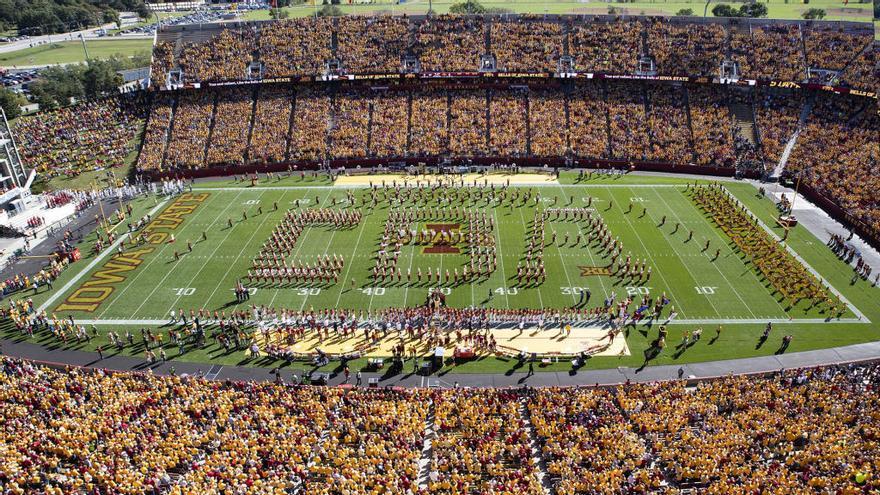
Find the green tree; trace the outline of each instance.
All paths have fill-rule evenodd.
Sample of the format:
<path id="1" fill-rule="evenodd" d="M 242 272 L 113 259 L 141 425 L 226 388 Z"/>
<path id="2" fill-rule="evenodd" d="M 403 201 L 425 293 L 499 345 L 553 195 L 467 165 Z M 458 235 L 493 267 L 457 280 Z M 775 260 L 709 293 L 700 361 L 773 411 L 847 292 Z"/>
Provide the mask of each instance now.
<path id="1" fill-rule="evenodd" d="M 109 61 L 99 60 L 91 60 L 87 63 L 87 67 L 82 74 L 82 83 L 86 97 L 95 97 L 115 91 L 123 83 L 123 79 L 121 75 L 117 73 L 113 63 Z"/>
<path id="2" fill-rule="evenodd" d="M 323 17 L 339 17 L 345 15 L 343 11 L 339 7 L 335 5 L 324 5 L 318 12 L 318 16 Z"/>
<path id="3" fill-rule="evenodd" d="M 467 0 L 467 1 L 454 4 L 449 7 L 449 12 L 455 14 L 484 14 L 488 11 L 484 6 L 475 0 Z"/>
<path id="4" fill-rule="evenodd" d="M 729 5 L 725 4 L 719 4 L 714 6 L 712 10 L 712 14 L 717 17 L 740 17 L 740 12 Z"/>
<path id="5" fill-rule="evenodd" d="M 53 108 L 69 104 L 71 98 L 82 99 L 85 95 L 85 90 L 83 84 L 83 76 L 86 66 L 77 64 L 64 67 L 49 67 L 40 73 L 40 77 L 30 84 L 29 88 L 36 102 L 43 108 Z"/>
<path id="6" fill-rule="evenodd" d="M 676 16 L 692 16 L 695 14 L 694 13 L 693 9 L 689 8 L 684 8 L 686 9 L 680 9 L 676 14 Z"/>
<path id="7" fill-rule="evenodd" d="M 740 7 L 740 16 L 743 17 L 757 18 L 766 17 L 768 13 L 768 9 L 765 3 L 756 2 L 755 3 L 745 4 Z"/>
<path id="8" fill-rule="evenodd" d="M 13 119 L 18 117 L 21 113 L 21 106 L 27 103 L 23 97 L 4 87 L 0 87 L 0 106 L 6 114 L 7 119 Z"/>
<path id="9" fill-rule="evenodd" d="M 826 16 L 826 12 L 824 9 L 816 8 L 811 8 L 803 13 L 802 17 L 807 20 L 820 19 L 824 19 Z"/>
<path id="10" fill-rule="evenodd" d="M 289 16 L 289 12 L 286 10 L 278 8 L 274 8 L 269 10 L 270 17 L 273 19 L 287 19 Z"/>

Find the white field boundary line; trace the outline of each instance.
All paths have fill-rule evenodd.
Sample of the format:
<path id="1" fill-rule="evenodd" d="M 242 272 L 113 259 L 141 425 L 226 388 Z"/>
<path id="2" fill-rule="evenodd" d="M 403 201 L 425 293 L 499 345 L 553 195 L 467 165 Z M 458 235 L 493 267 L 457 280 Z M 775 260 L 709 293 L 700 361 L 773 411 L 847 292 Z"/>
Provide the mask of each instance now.
<path id="1" fill-rule="evenodd" d="M 867 323 L 872 322 L 841 293 L 792 248 L 790 246 L 788 242 L 782 242 L 783 247 L 809 271 L 842 301 L 846 304 L 849 309 L 857 316 L 859 320 L 863 320 Z M 764 229 L 770 236 L 777 241 L 783 240 L 766 224 L 759 218 L 755 216 L 760 227 Z M 725 188 L 725 192 L 729 194 L 738 205 L 743 207 L 751 213 L 750 209 L 740 201 L 738 197 Z M 814 234 L 810 233 L 811 237 Z"/>
<path id="2" fill-rule="evenodd" d="M 706 220 L 701 209 L 688 197 L 684 196 L 686 201 L 699 213 L 705 223 L 713 233 L 723 247 L 725 252 L 739 258 L 735 250 L 728 245 L 731 240 L 729 236 L 723 236 L 716 224 L 712 221 Z M 730 282 L 725 274 L 713 263 L 713 265 L 719 272 L 743 304 L 748 308 L 748 306 L 737 291 Z M 763 286 L 758 272 L 751 267 L 747 266 L 743 262 L 743 267 L 752 275 L 754 279 L 759 285 Z M 771 293 L 770 297 L 776 304 L 783 314 L 787 313 L 784 308 Z M 658 198 L 671 209 L 667 202 L 661 195 L 657 194 Z M 680 220 L 676 214 L 677 220 L 683 225 L 685 224 Z M 756 316 L 749 308 L 749 312 Z M 708 257 L 708 253 L 704 253 Z"/>
<path id="3" fill-rule="evenodd" d="M 106 307 L 97 315 L 98 319 L 102 319 L 107 312 L 112 308 L 115 301 L 119 301 L 131 287 L 138 287 L 137 280 L 145 273 L 149 272 L 153 265 L 163 258 L 165 251 L 171 245 L 167 242 L 154 252 L 152 257 L 135 275 L 131 280 L 127 281 L 126 285 L 111 299 L 107 301 Z M 191 221 L 186 223 L 181 230 L 173 233 L 178 237 L 189 229 L 198 225 L 200 225 L 194 221 L 210 209 L 206 206 L 212 201 L 213 197 L 203 204 L 203 208 L 190 218 Z M 132 317 L 136 316 L 133 313 Z"/>
<path id="4" fill-rule="evenodd" d="M 250 191 L 273 190 L 293 190 L 338 189 L 370 189 L 369 185 L 357 185 L 353 184 L 335 185 L 293 186 L 264 186 L 240 187 L 228 186 L 224 187 L 214 186 L 201 186 L 197 184 L 193 186 L 193 191 Z M 520 183 L 509 186 L 511 189 L 522 188 L 638 188 L 647 188 L 651 189 L 662 188 L 684 188 L 687 184 L 583 184 Z M 477 189 L 482 186 L 465 185 L 461 187 L 455 187 L 455 189 Z M 401 189 L 414 189 L 418 186 L 400 184 Z"/>
<path id="5" fill-rule="evenodd" d="M 42 312 L 52 305 L 58 298 L 65 294 L 82 278 L 89 273 L 101 262 L 109 255 L 113 254 L 121 243 L 130 236 L 127 231 L 119 237 L 111 246 L 109 246 L 102 252 L 83 269 L 39 306 L 37 311 Z M 169 199 L 165 199 L 148 212 L 151 219 L 155 213 L 167 203 Z"/>
<path id="6" fill-rule="evenodd" d="M 769 322 L 775 325 L 808 324 L 871 324 L 864 319 L 860 320 L 856 318 L 830 319 L 813 318 L 799 319 L 778 318 L 760 319 L 746 319 L 726 318 L 724 319 L 674 319 L 670 321 L 654 320 L 655 325 L 663 324 L 668 325 L 711 325 L 715 324 L 734 325 L 740 324 L 757 325 L 764 325 Z M 75 319 L 74 322 L 79 325 L 127 325 L 150 326 L 162 326 L 168 323 L 168 319 Z M 572 326 L 576 326 L 581 323 L 588 325 L 596 326 L 596 322 L 588 322 L 572 322 Z M 642 326 L 645 324 L 641 323 L 636 326 Z"/>

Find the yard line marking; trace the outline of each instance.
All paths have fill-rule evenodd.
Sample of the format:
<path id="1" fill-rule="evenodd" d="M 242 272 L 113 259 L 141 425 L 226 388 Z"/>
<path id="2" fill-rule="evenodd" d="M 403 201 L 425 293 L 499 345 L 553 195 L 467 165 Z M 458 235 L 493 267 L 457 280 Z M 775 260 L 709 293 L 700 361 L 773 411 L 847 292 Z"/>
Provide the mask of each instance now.
<path id="1" fill-rule="evenodd" d="M 165 281 L 174 271 L 178 265 L 176 262 L 166 273 L 163 277 L 150 293 L 132 314 L 130 318 L 134 318 L 134 317 Z M 219 214 L 209 227 L 208 231 L 220 217 Z M 223 210 L 224 213 L 234 202 L 230 202 Z M 160 254 L 167 248 L 169 244 L 166 244 L 164 248 L 160 250 Z M 154 261 L 159 259 L 159 255 L 154 257 Z M 236 197 L 241 196 L 240 192 Z M 168 314 L 166 310 L 166 314 Z"/>
<path id="2" fill-rule="evenodd" d="M 590 244 L 592 243 L 588 240 L 588 236 L 584 236 L 588 243 L 586 250 L 593 266 L 597 266 L 594 258 L 592 254 Z M 610 295 L 606 288 L 601 275 L 598 279 L 603 291 L 603 298 L 606 298 Z M 579 223 L 575 222 L 578 232 L 583 236 L 584 234 Z M 604 221 L 604 217 L 603 219 L 599 213 L 599 217 Z"/>
<path id="3" fill-rule="evenodd" d="M 411 268 L 419 246 L 414 246 L 410 254 L 410 260 L 408 269 L 407 273 L 411 273 Z M 404 292 L 404 296 L 403 307 L 406 307 L 406 303 L 408 298 L 409 282 L 408 282 Z"/>
<path id="4" fill-rule="evenodd" d="M 110 254 L 114 253 L 120 244 L 129 236 L 128 231 L 120 236 L 113 244 L 109 246 L 103 251 L 82 270 L 47 299 L 43 304 L 39 306 L 37 311 L 41 312 L 45 310 L 53 304 L 55 300 L 65 293 L 84 276 L 88 273 L 99 263 Z M 166 198 L 147 213 L 151 217 L 169 201 Z"/>
<path id="5" fill-rule="evenodd" d="M 201 306 L 203 310 L 222 284 L 225 284 L 225 280 L 231 270 L 239 260 L 242 254 L 250 242 L 266 221 L 270 217 L 270 212 L 266 211 L 264 217 L 256 228 L 254 228 L 251 237 L 247 242 L 243 244 L 242 249 L 237 257 L 232 261 L 223 276 L 215 286 L 212 292 Z M 217 244 L 214 250 L 208 260 L 203 265 L 189 283 L 190 286 L 202 271 L 207 267 L 213 256 L 227 240 L 233 229 L 230 228 L 223 240 Z M 180 295 L 170 309 L 177 305 L 181 296 Z M 286 192 L 283 191 L 279 201 L 283 199 Z M 262 192 L 257 200 L 260 201 L 264 194 Z"/>
<path id="6" fill-rule="evenodd" d="M 495 221 L 495 225 L 493 225 L 493 233 L 496 239 L 496 249 L 497 257 L 501 262 L 502 282 L 504 286 L 504 290 L 507 309 L 510 309 L 509 298 L 507 288 L 507 283 L 506 272 L 504 269 L 503 258 L 501 246 L 497 215 L 497 208 L 493 208 L 493 217 Z M 490 286 L 490 291 L 492 290 Z"/>
<path id="7" fill-rule="evenodd" d="M 619 200 L 616 207 L 621 211 L 626 222 L 633 231 L 635 235 L 645 252 L 647 257 L 651 260 L 652 265 L 658 268 L 657 271 L 658 275 L 671 292 L 673 286 L 667 281 L 663 275 L 663 270 L 659 269 L 659 266 L 656 262 L 651 252 L 644 243 L 636 228 L 632 224 L 627 215 L 624 211 Z M 686 316 L 682 305 L 679 300 L 679 311 L 682 316 Z M 671 248 L 672 246 L 667 242 Z M 717 308 L 716 313 L 717 315 Z"/>
<path id="8" fill-rule="evenodd" d="M 326 256 L 328 252 L 336 233 L 340 229 L 332 229 L 331 232 L 330 238 L 324 251 L 320 256 Z M 304 297 L 300 309 L 302 311 L 306 304 L 310 296 L 308 293 Z M 321 205 L 325 204 L 326 199 L 332 195 L 328 194 L 326 197 L 321 199 Z M 343 280 L 341 286 L 337 289 L 341 292 L 344 288 L 345 281 Z"/>
<path id="9" fill-rule="evenodd" d="M 215 285 L 215 288 L 206 300 L 202 307 L 205 307 L 210 301 L 222 283 L 223 284 L 232 269 L 240 259 L 242 255 L 263 225 L 269 217 L 268 211 L 264 217 L 256 227 L 252 229 L 251 236 L 243 243 L 240 251 L 234 260 L 229 265 L 225 273 L 221 278 L 219 283 Z M 261 193 L 260 198 L 263 198 L 263 193 Z M 285 193 L 282 193 L 282 199 Z M 237 307 L 238 303 L 234 306 Z"/>
<path id="10" fill-rule="evenodd" d="M 720 270 L 716 264 L 709 262 L 722 276 L 729 287 L 744 306 L 754 319 L 756 316 L 749 306 L 744 300 L 725 274 Z M 664 204 L 670 211 L 675 218 L 677 222 L 682 221 L 675 211 L 661 195 L 655 193 Z M 724 246 L 727 248 L 727 243 L 722 239 L 718 235 L 714 228 L 709 224 L 710 229 Z M 711 303 L 711 298 L 706 298 L 714 308 L 715 306 Z M 653 217 L 649 212 L 648 216 L 654 221 Z M 695 283 L 700 283 L 696 281 L 696 277 L 694 277 Z M 775 301 L 776 301 L 775 297 L 770 297 Z M 782 313 L 785 314 L 784 308 Z M 753 270 L 749 269 L 750 273 Z M 776 305 L 779 305 L 778 300 Z M 689 267 L 688 270 L 690 272 Z"/>
<path id="11" fill-rule="evenodd" d="M 296 249 L 291 260 L 295 260 L 299 255 L 300 251 L 304 245 L 306 245 L 305 241 L 313 228 L 303 229 L 302 237 L 298 239 Z M 275 292 L 267 307 L 273 308 L 274 301 L 283 289 L 277 288 L 273 291 Z M 329 194 L 324 197 L 321 200 L 315 207 L 319 209 L 324 207 L 326 201 L 330 196 Z M 241 303 L 236 303 L 234 307 L 237 308 Z M 286 210 L 290 211 L 291 207 Z M 308 298 L 308 295 L 304 296 Z M 285 193 L 282 194 L 282 198 L 283 196 Z"/>
<path id="12" fill-rule="evenodd" d="M 342 279 L 342 286 L 339 291 L 336 302 L 334 307 L 338 307 L 350 273 L 351 268 L 354 263 L 355 256 L 364 232 L 368 223 L 367 216 L 372 214 L 372 211 L 362 217 L 363 224 L 361 226 L 361 230 L 356 241 L 351 258 L 352 262 L 348 265 L 344 276 Z"/>
<path id="13" fill-rule="evenodd" d="M 518 208 L 522 221 L 522 225 L 526 226 L 526 230 L 525 234 L 528 235 L 529 233 L 528 229 L 528 225 L 526 221 L 522 212 L 522 207 Z M 542 310 L 544 309 L 544 306 L 541 294 L 541 290 L 538 286 L 536 291 L 538 296 L 539 304 Z M 560 263 L 563 264 L 563 268 L 565 268 L 563 263 L 560 255 Z M 568 278 L 568 273 L 566 269 L 566 278 Z M 571 285 L 571 282 L 569 278 L 569 285 Z M 534 210 L 537 211 L 537 208 Z"/>

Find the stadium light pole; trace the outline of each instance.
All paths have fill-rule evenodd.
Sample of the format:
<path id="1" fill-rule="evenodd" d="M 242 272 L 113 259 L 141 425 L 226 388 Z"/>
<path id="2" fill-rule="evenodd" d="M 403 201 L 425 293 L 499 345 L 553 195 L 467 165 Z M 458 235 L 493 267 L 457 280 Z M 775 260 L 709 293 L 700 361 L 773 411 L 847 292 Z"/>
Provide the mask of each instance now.
<path id="1" fill-rule="evenodd" d="M 707 0 L 707 1 L 704 7 L 704 17 L 707 17 L 707 12 L 708 8 L 709 4 L 710 6 L 711 0 Z"/>
<path id="2" fill-rule="evenodd" d="M 82 44 L 85 56 L 87 62 L 90 58 L 87 48 L 86 41 L 83 33 L 80 33 L 80 37 Z"/>

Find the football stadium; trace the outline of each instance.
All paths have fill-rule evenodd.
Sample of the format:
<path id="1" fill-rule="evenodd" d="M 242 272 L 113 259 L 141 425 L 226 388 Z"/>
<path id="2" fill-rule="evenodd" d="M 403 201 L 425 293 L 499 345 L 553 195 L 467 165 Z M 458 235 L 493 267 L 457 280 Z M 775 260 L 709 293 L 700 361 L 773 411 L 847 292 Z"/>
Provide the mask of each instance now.
<path id="1" fill-rule="evenodd" d="M 305 18 L 168 25 L 155 34 L 148 78 L 142 87 L 2 121 L 2 299 L 0 319 L 0 494 L 531 494 L 859 494 L 880 492 L 880 133 L 878 42 L 870 22 L 558 14 L 317 16 Z"/>

